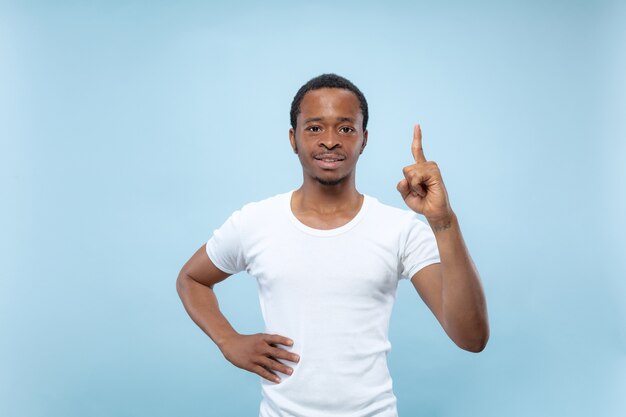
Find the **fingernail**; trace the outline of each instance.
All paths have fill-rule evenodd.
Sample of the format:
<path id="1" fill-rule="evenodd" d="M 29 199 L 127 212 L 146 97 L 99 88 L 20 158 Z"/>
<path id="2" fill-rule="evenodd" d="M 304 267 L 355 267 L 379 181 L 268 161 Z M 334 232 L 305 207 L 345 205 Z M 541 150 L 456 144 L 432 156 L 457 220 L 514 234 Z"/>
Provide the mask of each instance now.
<path id="1" fill-rule="evenodd" d="M 287 372 L 290 376 L 293 372 L 293 370 L 292 369 L 288 369 Z"/>
<path id="2" fill-rule="evenodd" d="M 288 345 L 291 345 L 289 346 L 293 345 L 294 341 L 293 343 L 293 340 L 288 340 Z"/>
<path id="3" fill-rule="evenodd" d="M 280 378 L 276 377 L 278 378 L 276 378 L 273 380 L 277 383 L 280 383 L 281 379 L 280 381 Z"/>
<path id="4" fill-rule="evenodd" d="M 296 356 L 295 354 L 294 359 L 297 363 L 300 359 L 301 358 L 297 355 Z"/>

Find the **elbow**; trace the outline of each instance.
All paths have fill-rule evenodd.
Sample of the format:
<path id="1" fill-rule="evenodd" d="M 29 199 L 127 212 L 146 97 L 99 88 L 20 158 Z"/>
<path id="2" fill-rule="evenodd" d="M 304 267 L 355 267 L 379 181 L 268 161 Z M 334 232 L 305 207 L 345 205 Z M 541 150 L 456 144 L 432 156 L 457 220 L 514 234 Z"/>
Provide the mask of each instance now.
<path id="1" fill-rule="evenodd" d="M 183 269 L 180 271 L 178 276 L 176 280 L 176 290 L 178 294 L 181 298 L 186 294 L 193 292 L 200 286 L 205 286 L 211 289 L 214 287 L 211 285 L 206 285 L 199 282 L 192 276 Z"/>
<path id="2" fill-rule="evenodd" d="M 483 351 L 486 347 L 489 339 L 489 329 L 485 328 L 484 330 L 475 332 L 471 338 L 467 338 L 461 341 L 455 341 L 457 345 L 462 349 L 469 352 L 475 353 L 479 353 Z"/>
<path id="3" fill-rule="evenodd" d="M 460 348 L 468 352 L 477 353 L 481 352 L 486 348 L 490 335 L 489 325 L 487 319 L 483 320 L 478 320 L 470 325 L 467 324 L 464 326 L 453 327 L 443 326 L 452 341 Z"/>
<path id="4" fill-rule="evenodd" d="M 186 290 L 187 290 L 189 277 L 185 272 L 181 270 L 176 280 L 176 290 L 180 297 Z"/>
<path id="5" fill-rule="evenodd" d="M 472 343 L 468 343 L 461 345 L 462 344 L 457 345 L 464 350 L 470 352 L 474 353 L 478 353 L 482 352 L 485 348 L 487 344 L 488 340 L 488 338 L 486 338 L 482 340 L 473 341 Z"/>

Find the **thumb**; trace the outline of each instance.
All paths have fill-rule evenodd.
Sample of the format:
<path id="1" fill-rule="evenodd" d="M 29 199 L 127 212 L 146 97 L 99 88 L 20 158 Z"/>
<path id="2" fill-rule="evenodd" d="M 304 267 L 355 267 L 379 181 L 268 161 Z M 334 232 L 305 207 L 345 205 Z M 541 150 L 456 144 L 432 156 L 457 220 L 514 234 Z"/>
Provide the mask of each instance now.
<path id="1" fill-rule="evenodd" d="M 397 185 L 397 189 L 400 193 L 403 199 L 405 199 L 408 195 L 410 191 L 409 185 L 407 180 L 406 178 L 401 180 L 400 180 Z"/>

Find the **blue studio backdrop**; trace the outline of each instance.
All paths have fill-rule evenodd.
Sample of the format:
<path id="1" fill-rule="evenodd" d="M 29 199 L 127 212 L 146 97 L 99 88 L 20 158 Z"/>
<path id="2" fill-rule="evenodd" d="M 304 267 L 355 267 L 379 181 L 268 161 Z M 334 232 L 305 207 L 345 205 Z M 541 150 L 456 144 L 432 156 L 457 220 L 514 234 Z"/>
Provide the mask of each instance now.
<path id="1" fill-rule="evenodd" d="M 485 351 L 477 355 L 459 350 L 447 337 L 409 283 L 401 282 L 391 322 L 389 363 L 401 416 L 463 417 L 626 416 L 626 347 L 625 212 L 626 9 L 620 1 L 489 2 L 319 1 L 232 2 L 72 1 L 0 1 L 0 406 L 0 415 L 26 417 L 121 416 L 252 416 L 257 414 L 261 388 L 257 376 L 233 367 L 185 313 L 174 287 L 180 267 L 226 218 L 243 204 L 299 187 L 302 171 L 288 144 L 289 104 L 300 85 L 320 73 L 335 72 L 350 79 L 363 90 L 370 104 L 369 143 L 358 165 L 357 188 L 388 204 L 404 207 L 395 187 L 411 157 L 412 125 L 422 123 L 426 156 L 439 164 L 468 245 L 482 277 L 491 316 L 491 339 Z M 254 278 L 240 273 L 215 287 L 224 313 L 240 333 L 263 331 Z"/>

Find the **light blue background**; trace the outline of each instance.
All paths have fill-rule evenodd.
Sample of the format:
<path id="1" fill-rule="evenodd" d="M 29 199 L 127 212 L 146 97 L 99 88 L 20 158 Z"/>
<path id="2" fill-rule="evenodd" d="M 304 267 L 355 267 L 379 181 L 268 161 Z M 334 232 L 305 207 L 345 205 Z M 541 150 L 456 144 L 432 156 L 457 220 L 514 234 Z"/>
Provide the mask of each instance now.
<path id="1" fill-rule="evenodd" d="M 412 123 L 422 123 L 426 156 L 439 164 L 472 255 L 482 275 L 490 311 L 492 334 L 487 350 L 477 356 L 460 350 L 450 342 L 409 284 L 401 283 L 389 333 L 393 346 L 389 359 L 401 416 L 626 416 L 626 356 L 625 199 L 626 9 L 617 2 L 439 2 L 435 3 L 330 1 L 213 4 L 209 2 L 96 1 L 0 2 L 0 274 L 0 416 L 254 416 L 258 411 L 260 388 L 257 377 L 233 367 L 186 315 L 174 289 L 179 268 L 232 211 L 247 203 L 299 186 L 301 169 L 287 142 L 289 104 L 299 85 L 321 72 L 337 72 L 357 83 L 370 102 L 370 141 L 358 168 L 358 189 L 396 207 L 403 204 L 394 187 L 410 159 Z M 222 310 L 240 332 L 263 331 L 254 279 L 241 273 L 216 287 Z"/>

